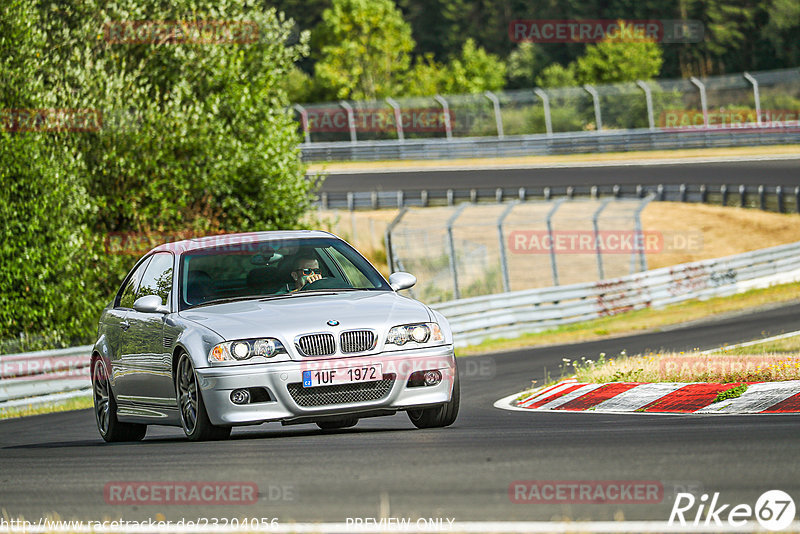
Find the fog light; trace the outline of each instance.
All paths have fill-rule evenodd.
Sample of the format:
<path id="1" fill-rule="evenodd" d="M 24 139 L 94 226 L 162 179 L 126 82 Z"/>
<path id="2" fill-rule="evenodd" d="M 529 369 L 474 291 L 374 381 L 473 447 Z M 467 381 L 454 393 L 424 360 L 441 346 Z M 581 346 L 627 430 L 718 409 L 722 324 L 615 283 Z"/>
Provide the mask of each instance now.
<path id="1" fill-rule="evenodd" d="M 424 373 L 424 382 L 426 386 L 432 386 L 437 384 L 441 381 L 442 377 L 441 373 L 437 370 L 429 370 Z"/>
<path id="2" fill-rule="evenodd" d="M 238 389 L 231 392 L 230 396 L 231 400 L 234 404 L 241 405 L 250 403 L 250 392 L 246 389 Z"/>

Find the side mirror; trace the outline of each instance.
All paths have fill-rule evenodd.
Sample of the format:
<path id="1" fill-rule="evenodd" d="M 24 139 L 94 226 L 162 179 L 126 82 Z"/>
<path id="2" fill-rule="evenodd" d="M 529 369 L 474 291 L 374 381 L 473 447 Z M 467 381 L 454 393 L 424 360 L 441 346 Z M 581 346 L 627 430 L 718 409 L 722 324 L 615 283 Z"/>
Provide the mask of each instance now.
<path id="1" fill-rule="evenodd" d="M 169 308 L 163 305 L 161 298 L 157 295 L 146 295 L 137 299 L 134 303 L 133 307 L 135 311 L 143 313 L 159 313 L 166 314 L 170 312 Z"/>
<path id="2" fill-rule="evenodd" d="M 416 284 L 417 280 L 415 276 L 409 273 L 405 272 L 396 272 L 391 274 L 389 278 L 389 283 L 392 288 L 396 291 L 407 289 L 412 287 Z"/>

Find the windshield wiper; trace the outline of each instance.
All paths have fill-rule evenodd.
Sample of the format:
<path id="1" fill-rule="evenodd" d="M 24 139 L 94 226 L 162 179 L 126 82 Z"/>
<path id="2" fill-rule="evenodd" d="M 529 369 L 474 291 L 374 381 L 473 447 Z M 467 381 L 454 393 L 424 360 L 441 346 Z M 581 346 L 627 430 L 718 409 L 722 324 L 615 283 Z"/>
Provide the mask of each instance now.
<path id="1" fill-rule="evenodd" d="M 198 304 L 191 307 L 198 307 L 223 303 L 235 302 L 237 301 L 258 299 L 263 297 L 265 295 L 249 295 L 245 296 L 230 297 L 215 299 Z"/>

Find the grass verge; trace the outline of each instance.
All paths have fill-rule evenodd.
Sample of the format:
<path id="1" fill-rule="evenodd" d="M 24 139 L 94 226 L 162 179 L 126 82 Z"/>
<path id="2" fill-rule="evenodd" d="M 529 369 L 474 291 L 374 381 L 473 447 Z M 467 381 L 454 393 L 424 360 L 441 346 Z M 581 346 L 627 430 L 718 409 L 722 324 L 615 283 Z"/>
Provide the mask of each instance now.
<path id="1" fill-rule="evenodd" d="M 786 303 L 800 300 L 800 283 L 791 283 L 753 290 L 733 296 L 689 301 L 668 306 L 660 309 L 650 308 L 628 312 L 584 322 L 568 325 L 537 333 L 530 333 L 516 338 L 487 340 L 479 344 L 457 349 L 457 355 L 462 356 L 535 347 L 549 345 L 574 343 L 621 336 L 649 331 L 657 331 L 663 328 L 703 319 L 726 313 L 730 313 L 777 303 Z"/>
<path id="2" fill-rule="evenodd" d="M 93 407 L 93 401 L 91 396 L 68 399 L 63 401 L 50 403 L 41 405 L 32 405 L 16 407 L 12 408 L 0 409 L 0 420 L 50 413 L 85 409 Z"/>

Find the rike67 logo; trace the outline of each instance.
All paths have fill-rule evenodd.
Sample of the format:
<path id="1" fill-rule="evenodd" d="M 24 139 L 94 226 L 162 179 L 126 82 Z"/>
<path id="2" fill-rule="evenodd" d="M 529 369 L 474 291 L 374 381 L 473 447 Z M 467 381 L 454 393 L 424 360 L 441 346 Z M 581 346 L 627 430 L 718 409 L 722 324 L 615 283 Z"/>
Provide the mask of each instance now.
<path id="1" fill-rule="evenodd" d="M 703 494 L 697 499 L 692 493 L 678 493 L 675 500 L 669 519 L 669 525 L 673 527 L 676 523 L 681 526 L 696 527 L 700 526 L 739 527 L 744 527 L 748 522 L 755 520 L 765 529 L 773 531 L 784 530 L 791 525 L 795 517 L 796 510 L 794 501 L 788 494 L 780 490 L 771 490 L 762 494 L 757 500 L 753 508 L 748 504 L 741 504 L 733 505 L 719 502 L 720 492 L 715 492 L 709 502 L 709 494 Z"/>

